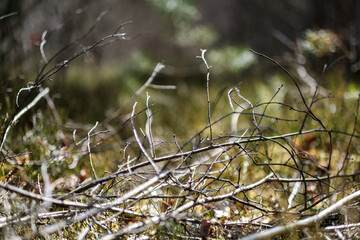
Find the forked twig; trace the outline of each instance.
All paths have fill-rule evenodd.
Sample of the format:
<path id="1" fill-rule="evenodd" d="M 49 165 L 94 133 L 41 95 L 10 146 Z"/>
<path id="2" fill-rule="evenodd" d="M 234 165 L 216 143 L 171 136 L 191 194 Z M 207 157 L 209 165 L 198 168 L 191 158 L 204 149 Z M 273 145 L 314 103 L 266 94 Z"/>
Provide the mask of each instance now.
<path id="1" fill-rule="evenodd" d="M 210 141 L 212 145 L 213 143 L 213 136 L 211 118 L 211 114 L 210 97 L 209 88 L 210 74 L 210 70 L 211 66 L 209 66 L 205 58 L 205 54 L 207 50 L 205 49 L 200 49 L 201 53 L 201 56 L 196 57 L 199 58 L 201 58 L 203 61 L 205 65 L 207 70 L 206 79 L 206 90 L 207 98 L 208 114 L 208 118 L 210 134 Z"/>
<path id="2" fill-rule="evenodd" d="M 137 103 L 138 102 L 135 102 L 131 116 L 131 123 L 134 135 L 135 138 L 141 150 L 147 159 L 151 164 L 155 170 L 158 175 L 160 172 L 159 168 L 156 165 L 152 159 L 148 154 L 146 150 L 143 146 L 138 136 L 134 123 L 134 118 L 135 110 Z"/>

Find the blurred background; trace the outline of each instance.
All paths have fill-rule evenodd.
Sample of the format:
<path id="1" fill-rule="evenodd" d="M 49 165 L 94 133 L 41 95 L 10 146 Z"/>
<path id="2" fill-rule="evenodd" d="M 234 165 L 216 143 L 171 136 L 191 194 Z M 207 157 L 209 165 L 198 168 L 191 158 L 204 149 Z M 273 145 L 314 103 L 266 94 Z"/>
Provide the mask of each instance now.
<path id="1" fill-rule="evenodd" d="M 360 2 L 355 0 L 295 0 L 273 1 L 258 0 L 250 1 L 229 0 L 220 2 L 213 0 L 106 0 L 102 1 L 88 0 L 67 0 L 63 1 L 47 0 L 1 0 L 0 5 L 0 67 L 2 110 L 4 115 L 13 103 L 17 91 L 33 82 L 45 61 L 40 52 L 40 45 L 43 40 L 44 55 L 48 59 L 65 46 L 75 41 L 76 42 L 56 56 L 51 66 L 61 63 L 72 55 L 113 32 L 123 23 L 120 33 L 126 33 L 126 39 L 95 48 L 74 61 L 43 85 L 51 87 L 52 95 L 62 118 L 83 122 L 92 122 L 105 119 L 121 108 L 148 78 L 159 61 L 167 67 L 155 79 L 155 84 L 176 85 L 176 90 L 158 90 L 152 100 L 169 111 L 191 105 L 198 111 L 203 108 L 204 92 L 206 70 L 201 59 L 195 58 L 201 54 L 199 49 L 207 49 L 206 58 L 211 66 L 212 101 L 239 82 L 246 90 L 244 94 L 250 99 L 254 96 L 261 97 L 265 95 L 264 91 L 269 90 L 273 92 L 288 80 L 275 65 L 253 54 L 249 49 L 263 53 L 275 59 L 289 69 L 309 91 L 314 91 L 316 83 L 320 81 L 324 65 L 331 66 L 336 61 L 336 70 L 331 80 L 321 82 L 325 89 L 343 84 L 346 91 L 356 93 L 360 66 L 359 53 Z M 184 128 L 178 118 L 164 114 L 160 121 Z M 179 110 L 178 114 L 197 120 L 193 113 Z M 129 114 L 131 104 L 122 110 Z M 200 96 L 190 101 L 188 96 Z M 201 123 L 206 117 L 206 108 Z M 84 38 L 80 37 L 89 32 Z"/>

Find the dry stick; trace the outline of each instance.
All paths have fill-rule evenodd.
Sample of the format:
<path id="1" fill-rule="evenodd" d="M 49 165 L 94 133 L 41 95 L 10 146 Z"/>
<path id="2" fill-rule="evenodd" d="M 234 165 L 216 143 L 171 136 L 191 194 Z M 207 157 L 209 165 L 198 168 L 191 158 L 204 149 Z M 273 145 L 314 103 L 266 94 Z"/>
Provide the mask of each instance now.
<path id="1" fill-rule="evenodd" d="M 0 20 L 3 20 L 4 19 L 18 14 L 18 12 L 14 12 L 10 13 L 0 16 Z"/>
<path id="2" fill-rule="evenodd" d="M 221 144 L 211 145 L 204 147 L 185 152 L 182 152 L 174 154 L 156 158 L 152 161 L 156 162 L 160 162 L 168 160 L 176 159 L 184 157 L 188 157 L 192 154 L 196 154 L 218 148 L 246 143 L 251 142 L 266 141 L 272 139 L 282 139 L 286 137 L 296 136 L 299 135 L 303 135 L 309 133 L 319 132 L 328 133 L 328 130 L 320 129 L 314 129 L 310 130 L 304 131 L 300 133 L 296 132 L 290 133 L 282 135 L 263 138 L 264 137 L 256 137 L 239 141 L 238 140 Z M 70 193 L 65 195 L 61 197 L 63 199 L 73 194 L 81 192 L 99 184 L 106 182 L 114 178 L 116 178 L 120 175 L 128 172 L 128 170 L 123 170 L 113 173 L 112 175 L 100 178 L 83 186 L 81 186 Z M 144 162 L 130 167 L 132 171 L 147 166 L 150 162 Z M 332 130 L 333 133 L 345 134 L 350 136 L 351 134 L 349 133 L 337 131 Z M 352 135 L 355 137 L 360 138 L 358 135 Z"/>
<path id="3" fill-rule="evenodd" d="M 42 35 L 41 40 L 40 46 L 39 49 L 40 47 L 40 52 L 44 62 L 46 65 L 48 62 L 48 61 L 45 54 L 44 49 L 44 47 L 47 41 L 46 40 L 47 30 L 45 30 Z"/>
<path id="4" fill-rule="evenodd" d="M 49 175 L 47 171 L 48 166 L 47 162 L 43 162 L 41 167 L 41 171 L 43 179 L 44 185 L 44 190 L 45 196 L 51 198 L 52 196 L 51 184 Z M 51 202 L 46 203 L 44 204 L 44 208 L 47 208 L 52 206 Z"/>
<path id="5" fill-rule="evenodd" d="M 99 122 L 96 122 L 93 128 L 90 129 L 87 135 L 87 145 L 89 157 L 90 165 L 95 178 L 96 179 L 97 179 L 97 175 L 94 168 L 92 158 L 90 143 L 90 135 L 93 130 L 97 127 L 98 123 Z"/>
<path id="6" fill-rule="evenodd" d="M 78 209 L 69 211 L 77 211 L 86 209 L 90 209 L 89 211 L 94 214 L 98 213 L 98 212 L 107 210 L 108 209 L 115 212 L 121 213 L 125 213 L 140 217 L 144 215 L 127 209 L 126 209 L 109 206 L 105 204 L 88 204 L 77 202 L 66 200 L 64 201 L 41 195 L 33 193 L 11 185 L 7 184 L 0 183 L 0 188 L 14 192 L 19 194 L 25 197 L 37 200 L 43 201 L 47 203 L 51 202 L 52 204 L 74 208 Z M 21 221 L 29 221 L 33 217 L 33 213 L 26 216 L 21 216 L 21 219 L 17 215 L 10 217 L 0 218 L 0 228 L 8 225 L 14 223 Z M 38 219 L 45 215 L 43 213 L 39 213 L 35 215 Z M 56 212 L 54 214 L 58 217 L 66 217 L 61 215 Z M 63 226 L 64 221 L 58 224 Z M 42 210 L 41 206 L 38 208 Z M 53 214 L 50 212 L 46 214 Z M 88 214 L 88 212 L 84 212 Z"/>
<path id="7" fill-rule="evenodd" d="M 132 113 L 131 118 L 131 123 L 135 138 L 141 150 L 144 154 L 145 156 L 151 164 L 155 170 L 158 175 L 160 172 L 158 168 L 152 159 L 148 154 L 146 150 L 143 146 L 139 138 L 135 127 L 133 117 L 134 119 L 135 110 L 137 103 L 138 102 L 135 102 Z"/>
<path id="8" fill-rule="evenodd" d="M 49 226 L 41 230 L 40 231 L 41 234 L 46 236 L 47 235 L 54 232 L 59 230 L 67 226 L 72 223 L 79 222 L 84 220 L 107 209 L 111 209 L 114 206 L 123 203 L 127 200 L 131 198 L 135 195 L 146 190 L 147 189 L 152 185 L 158 181 L 168 176 L 169 172 L 164 172 L 152 178 L 146 182 L 132 190 L 124 194 L 124 195 L 117 199 L 111 202 L 102 204 L 98 204 L 99 208 L 91 208 L 86 212 L 79 214 L 74 218 L 69 221 L 63 221 Z"/>
<path id="9" fill-rule="evenodd" d="M 241 114 L 243 113 L 243 110 L 245 110 L 247 106 L 244 106 L 244 104 L 240 105 L 235 100 L 234 102 L 239 106 L 237 107 L 238 111 L 235 110 L 232 102 L 233 102 L 234 99 L 233 98 L 231 95 L 234 90 L 235 92 L 235 90 L 239 84 L 237 84 L 237 85 L 229 90 L 227 94 L 230 106 L 232 110 L 232 113 L 238 112 L 232 116 L 231 123 L 231 131 L 235 133 L 236 133 L 238 128 L 237 129 L 237 124 Z M 215 124 L 217 120 L 212 123 Z M 247 130 L 244 132 L 247 132 L 248 128 Z M 254 114 L 254 111 L 253 112 Z"/>
<path id="10" fill-rule="evenodd" d="M 90 230 L 90 226 L 89 228 L 88 226 L 84 228 L 78 235 L 78 236 L 77 240 L 81 240 L 85 239 L 86 236 Z"/>
<path id="11" fill-rule="evenodd" d="M 72 216 L 77 210 L 62 210 L 64 211 L 46 212 L 37 214 L 36 217 L 38 219 L 51 219 L 65 217 Z M 1 217 L 0 220 L 0 228 L 2 228 L 12 224 L 16 224 L 20 222 L 23 223 L 28 221 L 31 220 L 32 217 L 34 217 L 33 214 L 29 214 L 31 215 L 23 216 L 12 216 L 11 218 L 7 217 Z"/>
<path id="12" fill-rule="evenodd" d="M 357 172 L 353 174 L 335 175 L 328 177 L 326 176 L 322 177 L 308 178 L 302 179 L 304 178 L 272 178 L 267 181 L 279 181 L 287 183 L 292 183 L 305 181 L 308 182 L 316 182 L 322 180 L 332 179 L 339 178 L 353 178 L 359 175 L 360 175 L 360 172 Z"/>
<path id="13" fill-rule="evenodd" d="M 205 52 L 208 50 L 204 49 L 200 49 L 201 53 L 201 56 L 196 57 L 199 58 L 201 58 L 203 61 L 207 69 L 207 73 L 206 78 L 207 82 L 206 83 L 207 101 L 208 105 L 208 119 L 209 123 L 210 137 L 210 141 L 212 145 L 213 143 L 212 127 L 211 120 L 211 112 L 210 101 L 209 90 L 210 70 L 211 66 L 209 66 L 205 58 Z"/>
<path id="14" fill-rule="evenodd" d="M 339 239 L 344 240 L 345 240 L 345 238 L 343 234 L 337 229 L 335 229 L 335 231 L 337 235 L 339 238 Z"/>
<path id="15" fill-rule="evenodd" d="M 250 185 L 242 187 L 240 187 L 233 191 L 226 194 L 216 196 L 201 198 L 203 199 L 189 201 L 189 202 L 181 206 L 171 213 L 171 216 L 175 218 L 177 215 L 184 211 L 197 205 L 200 205 L 206 203 L 224 200 L 230 197 L 232 197 L 242 192 L 248 191 L 253 189 L 263 184 L 275 174 L 271 173 L 265 177 L 257 182 L 254 183 Z"/>
<path id="16" fill-rule="evenodd" d="M 5 143 L 6 139 L 12 125 L 24 114 L 31 108 L 35 106 L 38 101 L 47 94 L 49 93 L 49 88 L 46 88 L 37 95 L 31 102 L 18 113 L 17 113 L 9 123 L 2 138 L 2 141 L 0 147 L 0 152 L 2 151 L 4 143 Z"/>
<path id="17" fill-rule="evenodd" d="M 329 207 L 321 212 L 311 217 L 304 219 L 285 225 L 275 227 L 268 230 L 247 236 L 242 240 L 253 240 L 266 239 L 270 239 L 278 235 L 288 233 L 297 229 L 307 227 L 315 224 L 319 224 L 321 220 L 322 220 L 328 216 L 332 213 L 339 210 L 346 205 L 360 198 L 360 191 L 357 191 L 342 199 L 333 205 Z"/>
<path id="18" fill-rule="evenodd" d="M 255 117 L 256 113 L 255 115 L 255 109 L 252 103 L 247 99 L 240 94 L 240 91 L 238 87 L 234 87 L 236 88 L 234 89 L 240 98 L 242 99 L 250 105 L 251 107 L 253 118 L 253 124 L 254 124 L 256 129 L 258 130 L 261 135 L 262 133 L 262 132 L 259 126 L 260 122 L 258 124 Z M 267 106 L 264 111 L 264 115 L 265 113 Z"/>
<path id="19" fill-rule="evenodd" d="M 165 221 L 170 218 L 177 219 L 182 212 L 192 207 L 206 203 L 210 202 L 219 201 L 232 197 L 241 192 L 251 190 L 257 187 L 266 182 L 267 179 L 273 176 L 272 172 L 264 178 L 257 182 L 253 184 L 244 187 L 240 187 L 234 191 L 227 194 L 222 195 L 214 197 L 208 197 L 195 201 L 191 201 L 183 205 L 172 212 L 167 214 L 159 214 L 158 216 L 154 216 L 142 222 L 132 224 L 126 228 L 123 229 L 113 234 L 108 235 L 100 239 L 105 240 L 117 239 L 121 236 L 127 234 L 134 234 L 145 231 L 148 228 L 152 226 L 161 222 Z"/>
<path id="20" fill-rule="evenodd" d="M 360 223 L 350 223 L 352 224 L 347 224 L 335 226 L 331 226 L 325 227 L 324 231 L 332 231 L 336 229 L 338 230 L 341 229 L 345 229 L 357 227 L 360 227 Z"/>
<path id="21" fill-rule="evenodd" d="M 292 202 L 294 199 L 296 195 L 297 194 L 302 182 L 306 182 L 305 181 L 303 178 L 301 182 L 297 182 L 296 182 L 290 195 L 288 198 L 287 203 L 288 201 L 288 205 L 287 207 L 289 210 L 292 206 Z M 305 202 L 307 201 L 305 198 Z"/>
<path id="22" fill-rule="evenodd" d="M 19 107 L 19 102 L 18 104 L 19 97 L 23 90 L 24 91 L 31 91 L 36 88 L 33 86 L 31 86 L 27 85 L 29 86 L 19 89 L 19 91 L 17 93 L 15 101 L 16 107 Z"/>
<path id="23" fill-rule="evenodd" d="M 147 97 L 146 102 L 146 110 L 147 120 L 145 129 L 146 135 L 148 139 L 150 146 L 150 151 L 152 155 L 153 158 L 157 157 L 156 156 L 155 149 L 152 132 L 152 113 L 149 106 L 149 101 L 150 95 L 149 97 L 148 92 L 146 92 Z"/>
<path id="24" fill-rule="evenodd" d="M 235 110 L 233 106 L 231 94 L 235 89 L 237 86 L 236 86 L 232 88 L 228 91 L 228 93 L 227 94 L 229 103 L 233 113 L 234 111 L 235 113 Z"/>
<path id="25" fill-rule="evenodd" d="M 175 134 L 173 134 L 175 144 L 177 147 L 179 152 L 183 152 L 178 142 Z"/>
<path id="26" fill-rule="evenodd" d="M 89 204 L 78 202 L 68 200 L 64 200 L 56 199 L 51 197 L 45 196 L 27 191 L 9 184 L 5 184 L 0 182 L 0 188 L 16 193 L 28 198 L 45 202 L 49 202 L 55 205 L 63 206 L 68 207 L 80 209 L 88 209 L 92 207 L 93 208 L 104 210 L 108 208 L 113 211 L 134 214 L 137 216 L 141 216 L 142 214 L 129 210 L 110 206 L 109 205 L 108 203 L 102 204 Z M 0 224 L 1 222 L 1 218 L 0 218 Z"/>

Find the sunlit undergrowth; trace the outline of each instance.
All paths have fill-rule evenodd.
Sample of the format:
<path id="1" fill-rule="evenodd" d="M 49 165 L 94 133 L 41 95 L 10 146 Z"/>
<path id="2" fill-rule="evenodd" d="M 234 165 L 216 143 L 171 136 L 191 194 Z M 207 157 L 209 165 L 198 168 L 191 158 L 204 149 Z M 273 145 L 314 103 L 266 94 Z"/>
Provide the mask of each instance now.
<path id="1" fill-rule="evenodd" d="M 1 196 L 3 203 L 1 210 L 0 224 L 3 236 L 21 236 L 28 239 L 41 238 L 115 239 L 120 237 L 185 238 L 224 238 L 242 237 L 257 238 L 258 234 L 273 237 L 266 229 L 278 229 L 280 235 L 301 237 L 325 237 L 331 225 L 356 224 L 358 220 L 350 219 L 349 209 L 357 207 L 352 202 L 358 198 L 359 169 L 358 122 L 359 99 L 353 82 L 345 81 L 341 66 L 324 71 L 322 85 L 308 86 L 290 65 L 289 72 L 273 59 L 253 51 L 247 53 L 258 60 L 253 68 L 269 60 L 278 68 L 266 74 L 211 73 L 218 67 L 207 59 L 204 50 L 200 50 L 197 74 L 184 78 L 169 74 L 163 65 L 138 56 L 126 66 L 109 65 L 105 66 L 76 65 L 76 59 L 99 44 L 95 43 L 56 63 L 48 62 L 29 86 L 11 86 L 0 106 L 4 115 L 1 119 Z M 115 32 L 99 41 L 106 43 L 109 39 L 124 40 L 120 26 Z M 358 232 L 352 231 L 347 236 L 355 236 Z M 329 217 L 341 214 L 334 221 Z"/>

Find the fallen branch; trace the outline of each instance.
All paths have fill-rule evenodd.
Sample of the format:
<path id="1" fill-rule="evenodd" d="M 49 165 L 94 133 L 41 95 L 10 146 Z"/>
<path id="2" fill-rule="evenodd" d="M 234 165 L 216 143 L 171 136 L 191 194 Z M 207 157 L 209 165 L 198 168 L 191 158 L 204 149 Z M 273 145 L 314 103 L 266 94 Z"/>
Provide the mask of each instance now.
<path id="1" fill-rule="evenodd" d="M 360 191 L 357 191 L 342 199 L 333 205 L 329 207 L 321 212 L 311 217 L 304 219 L 285 225 L 278 226 L 265 231 L 253 234 L 241 239 L 246 240 L 251 240 L 270 239 L 278 235 L 288 233 L 295 230 L 295 229 L 302 228 L 310 226 L 317 224 L 322 220 L 331 214 L 339 210 L 346 205 L 347 205 L 360 197 Z"/>

